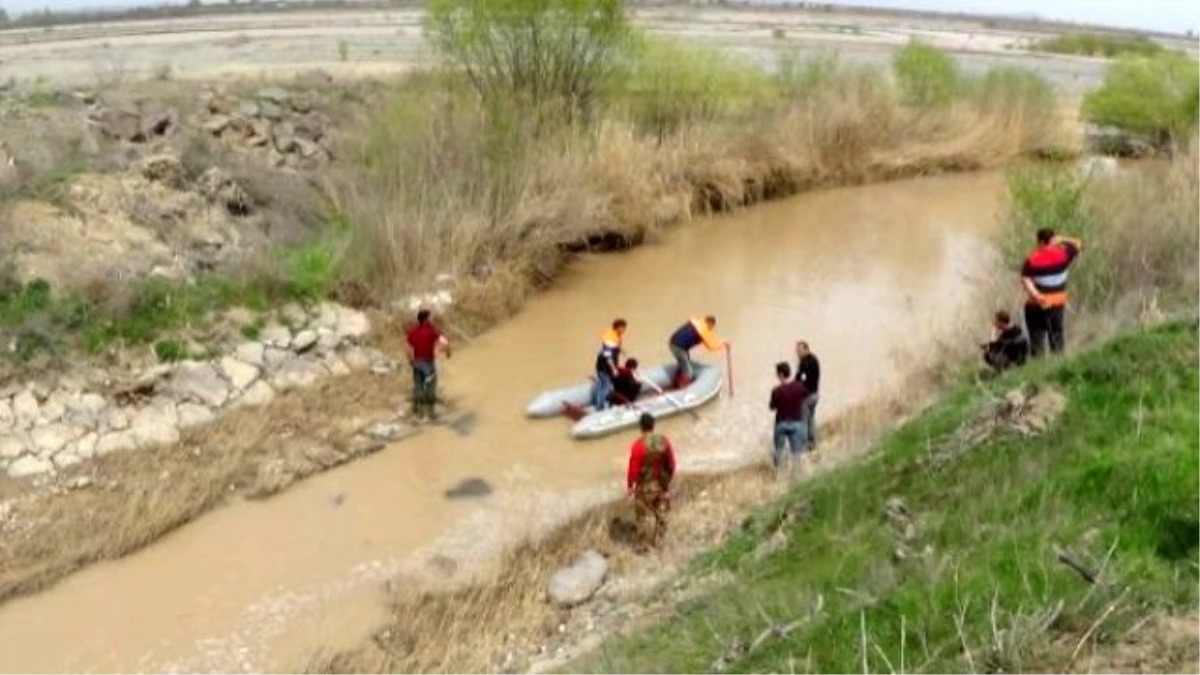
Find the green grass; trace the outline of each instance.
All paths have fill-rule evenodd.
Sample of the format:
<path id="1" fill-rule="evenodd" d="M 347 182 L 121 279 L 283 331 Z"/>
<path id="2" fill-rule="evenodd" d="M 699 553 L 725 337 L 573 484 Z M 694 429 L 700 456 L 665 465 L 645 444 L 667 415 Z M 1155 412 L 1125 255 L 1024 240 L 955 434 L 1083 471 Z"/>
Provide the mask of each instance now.
<path id="1" fill-rule="evenodd" d="M 1160 142 L 1180 139 L 1197 124 L 1197 102 L 1200 98 L 1200 64 L 1188 55 L 1172 52 L 1165 52 L 1152 56 L 1124 56 L 1108 65 L 1102 85 L 1088 93 L 1083 102 L 1083 118 L 1094 124 L 1119 127 L 1133 132 L 1147 135 Z"/>
<path id="2" fill-rule="evenodd" d="M 757 649 L 729 661 L 729 672 L 981 672 L 1054 671 L 1085 668 L 1089 646 L 1073 666 L 1070 656 L 1085 635 L 1099 645 L 1111 644 L 1139 621 L 1154 614 L 1195 611 L 1197 600 L 1198 499 L 1197 324 L 1189 321 L 1130 335 L 1069 360 L 1036 364 L 981 387 L 967 387 L 886 438 L 869 459 L 808 481 L 753 518 L 721 547 L 695 560 L 693 574 L 728 569 L 739 581 L 703 597 L 680 604 L 663 624 L 611 641 L 569 669 L 573 672 L 709 672 L 718 656 L 732 644 L 748 645 L 770 625 L 801 621 L 787 636 L 767 638 Z M 1047 434 L 1027 438 L 997 433 L 937 471 L 925 463 L 986 401 L 1022 383 L 1056 387 L 1068 397 L 1065 411 Z M 899 537 L 885 518 L 885 502 L 894 496 L 903 499 L 917 527 L 907 560 L 892 558 Z M 753 554 L 785 510 L 806 502 L 808 514 L 783 527 L 789 536 L 785 549 L 764 557 Z M 1102 579 L 1095 587 L 1056 558 L 1060 546 Z"/>
<path id="3" fill-rule="evenodd" d="M 954 102 L 961 92 L 963 80 L 956 63 L 948 54 L 934 47 L 914 40 L 910 42 L 896 54 L 892 63 L 893 73 L 902 97 L 906 103 L 920 107 L 932 108 L 945 107 Z"/>
<path id="4" fill-rule="evenodd" d="M 1146 36 L 1123 36 L 1086 32 L 1073 32 L 1042 39 L 1033 43 L 1032 50 L 1054 53 L 1093 56 L 1101 56 L 1110 58 L 1126 54 L 1144 56 L 1150 56 L 1163 52 L 1166 48 Z"/>
<path id="5" fill-rule="evenodd" d="M 332 238 L 286 251 L 277 266 L 278 271 L 245 278 L 206 276 L 189 283 L 157 277 L 143 279 L 120 291 L 129 296 L 120 302 L 94 302 L 74 293 L 57 293 L 42 279 L 23 284 L 0 284 L 0 337 L 8 337 L 14 346 L 7 354 L 18 362 L 25 362 L 42 353 L 64 356 L 77 349 L 99 354 L 115 346 L 153 343 L 156 355 L 165 362 L 190 356 L 175 337 L 190 327 L 203 326 L 216 312 L 238 306 L 262 312 L 282 300 L 313 302 L 329 297 L 338 271 Z M 256 335 L 262 324 L 257 322 L 242 328 L 244 336 Z"/>

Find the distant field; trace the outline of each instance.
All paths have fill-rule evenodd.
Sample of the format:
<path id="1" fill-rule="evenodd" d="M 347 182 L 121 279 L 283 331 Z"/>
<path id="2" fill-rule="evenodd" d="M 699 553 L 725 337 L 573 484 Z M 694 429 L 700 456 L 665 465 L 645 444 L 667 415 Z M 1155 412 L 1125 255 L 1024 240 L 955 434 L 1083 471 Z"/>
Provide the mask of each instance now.
<path id="1" fill-rule="evenodd" d="M 0 60 L 3 78 L 59 86 L 95 86 L 128 78 L 168 77 L 194 79 L 275 76 L 319 68 L 350 77 L 403 71 L 428 59 L 421 31 L 422 10 L 413 6 L 390 9 L 316 9 L 117 21 L 0 31 Z M 781 52 L 808 54 L 835 49 L 848 61 L 882 62 L 909 39 L 917 38 L 954 53 L 966 71 L 976 71 L 1000 63 L 1036 68 L 1066 90 L 1080 92 L 1098 83 L 1104 62 L 1096 59 L 1046 56 L 1029 51 L 1026 47 L 1046 35 L 992 26 L 993 20 L 932 17 L 928 15 L 871 14 L 863 11 L 657 6 L 634 9 L 638 22 L 653 31 L 681 38 L 723 45 L 769 63 Z"/>

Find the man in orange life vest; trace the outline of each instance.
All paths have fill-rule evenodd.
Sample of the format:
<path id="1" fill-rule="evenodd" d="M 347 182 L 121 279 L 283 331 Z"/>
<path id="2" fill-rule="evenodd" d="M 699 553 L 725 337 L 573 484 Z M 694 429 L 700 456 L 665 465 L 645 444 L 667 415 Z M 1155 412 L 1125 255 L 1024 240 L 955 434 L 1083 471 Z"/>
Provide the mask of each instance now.
<path id="1" fill-rule="evenodd" d="M 639 537 L 641 546 L 659 546 L 666 529 L 666 513 L 669 509 L 669 488 L 677 467 L 673 447 L 665 435 L 654 433 L 655 419 L 648 413 L 643 413 L 639 419 L 641 435 L 631 446 L 627 477 L 627 491 L 634 501 Z"/>
<path id="2" fill-rule="evenodd" d="M 709 315 L 702 319 L 693 317 L 689 321 L 678 328 L 671 336 L 669 342 L 670 352 L 675 359 L 678 367 L 676 373 L 675 380 L 676 386 L 686 386 L 695 378 L 695 368 L 690 356 L 689 350 L 702 343 L 708 351 L 717 351 L 727 345 L 715 332 L 716 320 L 714 316 Z"/>
<path id="3" fill-rule="evenodd" d="M 614 390 L 614 382 L 618 375 L 618 365 L 619 357 L 623 347 L 623 338 L 627 330 L 627 323 L 624 319 L 618 318 L 612 322 L 611 327 L 601 334 L 601 348 L 597 355 L 595 365 L 596 384 L 593 391 L 592 405 L 596 411 L 607 409 L 611 405 L 610 398 Z"/>
<path id="4" fill-rule="evenodd" d="M 1030 346 L 1030 355 L 1036 358 L 1042 354 L 1048 338 L 1050 351 L 1061 354 L 1065 347 L 1065 310 L 1067 303 L 1067 284 L 1069 268 L 1082 250 L 1081 240 L 1056 235 L 1052 229 L 1044 228 L 1037 231 L 1037 248 L 1026 258 L 1021 271 L 1022 284 L 1027 297 L 1024 311 Z"/>

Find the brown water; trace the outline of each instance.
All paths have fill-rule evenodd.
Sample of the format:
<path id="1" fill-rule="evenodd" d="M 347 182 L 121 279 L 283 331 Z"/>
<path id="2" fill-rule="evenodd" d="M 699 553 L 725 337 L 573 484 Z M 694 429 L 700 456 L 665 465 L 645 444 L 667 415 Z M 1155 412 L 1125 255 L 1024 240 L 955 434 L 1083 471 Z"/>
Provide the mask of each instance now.
<path id="1" fill-rule="evenodd" d="M 766 456 L 769 420 L 765 402 L 776 360 L 793 361 L 793 341 L 807 338 L 823 363 L 821 418 L 894 385 L 911 355 L 929 352 L 931 336 L 963 318 L 986 248 L 979 239 L 993 225 L 1001 187 L 1000 176 L 980 173 L 815 193 L 690 225 L 641 250 L 585 260 L 517 317 L 487 334 L 443 366 L 444 390 L 478 415 L 476 430 L 466 438 L 437 427 L 369 458 L 315 477 L 272 499 L 223 507 L 127 559 L 93 565 L 45 592 L 0 606 L 0 671 L 235 671 L 290 670 L 317 645 L 353 645 L 382 617 L 380 584 L 398 573 L 426 574 L 435 551 L 466 563 L 483 560 L 505 542 L 613 495 L 621 488 L 629 434 L 591 442 L 569 441 L 567 420 L 526 421 L 523 406 L 537 391 L 581 380 L 589 374 L 600 330 L 617 315 L 629 320 L 629 352 L 647 364 L 667 360 L 666 336 L 692 313 L 716 313 L 719 331 L 733 343 L 735 391 L 702 411 L 699 423 L 681 415 L 663 425 L 677 440 L 683 470 L 740 464 Z M 480 500 L 449 501 L 442 493 L 471 476 L 486 479 L 496 492 Z"/>

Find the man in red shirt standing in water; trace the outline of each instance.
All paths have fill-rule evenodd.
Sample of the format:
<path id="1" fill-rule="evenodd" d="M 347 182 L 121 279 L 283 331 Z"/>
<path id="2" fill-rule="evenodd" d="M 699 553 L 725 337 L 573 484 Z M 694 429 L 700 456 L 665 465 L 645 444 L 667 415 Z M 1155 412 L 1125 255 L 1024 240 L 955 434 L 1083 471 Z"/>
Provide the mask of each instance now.
<path id="1" fill-rule="evenodd" d="M 627 491 L 634 501 L 640 544 L 641 549 L 660 545 L 666 529 L 666 513 L 669 509 L 669 490 L 676 468 L 675 455 L 670 442 L 664 435 L 654 433 L 655 419 L 648 413 L 643 413 L 639 419 L 641 436 L 632 443 L 627 475 Z"/>
<path id="2" fill-rule="evenodd" d="M 1053 229 L 1044 228 L 1037 231 L 1037 247 L 1026 259 L 1021 270 L 1022 284 L 1027 296 L 1024 312 L 1032 357 L 1040 357 L 1044 351 L 1048 337 L 1050 352 L 1061 353 L 1065 347 L 1065 311 L 1067 304 L 1067 284 L 1069 268 L 1079 254 L 1083 245 L 1080 240 L 1056 235 Z"/>
<path id="3" fill-rule="evenodd" d="M 451 349 L 447 339 L 430 320 L 431 312 L 427 309 L 421 309 L 417 315 L 417 323 L 409 328 L 406 333 L 407 343 L 407 355 L 413 374 L 413 394 L 412 413 L 414 418 L 432 420 L 436 419 L 435 407 L 436 399 L 436 369 L 435 360 L 437 347 L 441 345 L 447 358 L 451 357 Z"/>

